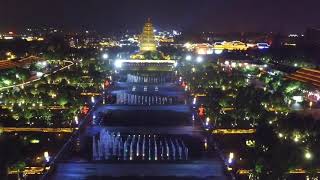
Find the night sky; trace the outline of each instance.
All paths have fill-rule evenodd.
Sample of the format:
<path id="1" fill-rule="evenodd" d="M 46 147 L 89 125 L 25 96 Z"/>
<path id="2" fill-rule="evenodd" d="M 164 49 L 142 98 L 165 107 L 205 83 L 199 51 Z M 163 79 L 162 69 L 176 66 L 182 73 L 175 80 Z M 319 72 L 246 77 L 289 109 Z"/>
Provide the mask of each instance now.
<path id="1" fill-rule="evenodd" d="M 21 30 L 23 27 L 43 25 L 61 27 L 68 30 L 87 29 L 95 29 L 100 32 L 119 31 L 123 31 L 127 29 L 140 29 L 147 17 L 151 17 L 156 27 L 169 28 L 178 28 L 185 31 L 195 31 L 236 32 L 244 31 L 302 32 L 308 27 L 320 27 L 320 0 L 211 0 L 0 0 L 0 30 L 13 31 Z"/>

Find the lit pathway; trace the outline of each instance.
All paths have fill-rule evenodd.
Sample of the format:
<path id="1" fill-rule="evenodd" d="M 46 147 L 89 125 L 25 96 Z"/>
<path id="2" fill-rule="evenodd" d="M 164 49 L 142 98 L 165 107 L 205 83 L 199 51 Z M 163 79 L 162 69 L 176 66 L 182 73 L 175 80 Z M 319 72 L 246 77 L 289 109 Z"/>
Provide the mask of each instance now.
<path id="1" fill-rule="evenodd" d="M 44 74 L 43 76 L 29 81 L 22 83 L 13 85 L 0 88 L 0 91 L 3 90 L 12 88 L 17 87 L 23 87 L 31 84 L 37 81 L 41 80 L 42 77 L 46 77 L 56 73 L 72 66 L 73 65 L 75 64 L 71 61 L 64 60 L 64 62 L 69 63 L 71 64 L 68 65 L 63 67 L 48 74 Z"/>
<path id="2" fill-rule="evenodd" d="M 36 128 L 20 127 L 22 128 L 16 127 L 0 127 L 0 132 L 31 132 L 35 132 L 52 133 L 71 133 L 76 129 L 74 128 Z"/>

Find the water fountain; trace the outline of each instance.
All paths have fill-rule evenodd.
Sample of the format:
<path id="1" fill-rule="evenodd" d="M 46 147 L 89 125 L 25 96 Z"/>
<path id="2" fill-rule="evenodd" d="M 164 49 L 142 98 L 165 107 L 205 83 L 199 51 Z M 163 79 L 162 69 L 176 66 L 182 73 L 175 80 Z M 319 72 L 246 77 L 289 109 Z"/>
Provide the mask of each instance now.
<path id="1" fill-rule="evenodd" d="M 123 135 L 119 133 L 109 132 L 104 129 L 102 129 L 98 135 L 93 137 L 92 144 L 92 159 L 95 160 L 160 160 L 188 160 L 188 149 L 185 144 L 183 140 L 176 139 L 175 137 L 169 137 L 168 141 L 167 136 L 163 137 L 158 135 L 150 135 L 152 134 L 145 135 L 137 134 L 131 135 Z"/>

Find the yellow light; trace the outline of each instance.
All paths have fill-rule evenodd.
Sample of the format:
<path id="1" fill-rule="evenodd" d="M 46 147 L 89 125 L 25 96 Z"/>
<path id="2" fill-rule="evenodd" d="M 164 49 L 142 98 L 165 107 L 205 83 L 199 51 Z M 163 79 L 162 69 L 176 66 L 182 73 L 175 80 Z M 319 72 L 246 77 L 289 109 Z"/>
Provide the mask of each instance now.
<path id="1" fill-rule="evenodd" d="M 308 150 L 305 154 L 305 158 L 307 159 L 311 159 L 312 157 L 312 155 Z"/>
<path id="2" fill-rule="evenodd" d="M 49 157 L 49 155 L 48 151 L 46 151 L 45 150 L 44 155 L 45 158 Z"/>
<path id="3" fill-rule="evenodd" d="M 33 139 L 29 141 L 31 142 L 29 143 L 33 144 L 37 144 L 41 141 L 37 139 Z"/>

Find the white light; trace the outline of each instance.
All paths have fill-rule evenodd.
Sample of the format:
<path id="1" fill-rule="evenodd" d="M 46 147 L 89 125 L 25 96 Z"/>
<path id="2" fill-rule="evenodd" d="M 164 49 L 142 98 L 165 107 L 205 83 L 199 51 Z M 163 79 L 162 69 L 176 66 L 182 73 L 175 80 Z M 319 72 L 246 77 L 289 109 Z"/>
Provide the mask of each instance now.
<path id="1" fill-rule="evenodd" d="M 177 67 L 178 63 L 179 62 L 175 62 L 174 65 L 174 67 Z"/>
<path id="2" fill-rule="evenodd" d="M 191 55 L 187 55 L 185 59 L 188 61 L 191 61 L 192 57 Z"/>
<path id="3" fill-rule="evenodd" d="M 216 49 L 215 48 L 214 53 L 218 55 L 222 54 L 223 50 L 221 49 Z"/>
<path id="4" fill-rule="evenodd" d="M 116 60 L 114 64 L 116 68 L 121 68 L 122 66 L 122 61 L 118 60 Z"/>
<path id="5" fill-rule="evenodd" d="M 76 124 L 78 124 L 78 117 L 76 115 L 74 118 Z"/>
<path id="6" fill-rule="evenodd" d="M 301 96 L 293 96 L 292 99 L 299 103 L 302 102 L 303 102 L 303 97 Z"/>
<path id="7" fill-rule="evenodd" d="M 194 97 L 193 102 L 194 106 L 196 103 L 196 97 Z"/>
<path id="8" fill-rule="evenodd" d="M 206 119 L 206 126 L 208 126 L 210 121 L 210 118 L 208 116 Z"/>
<path id="9" fill-rule="evenodd" d="M 36 75 L 38 77 L 42 77 L 44 73 L 40 72 L 37 72 Z"/>
<path id="10" fill-rule="evenodd" d="M 103 59 L 108 59 L 109 55 L 108 57 L 108 53 L 107 55 L 106 53 L 102 55 Z"/>
<path id="11" fill-rule="evenodd" d="M 46 150 L 44 153 L 44 157 L 47 163 L 48 161 L 49 163 L 50 158 L 49 154 Z"/>
<path id="12" fill-rule="evenodd" d="M 231 164 L 233 161 L 234 157 L 234 153 L 230 152 L 229 155 L 228 163 Z"/>
<path id="13" fill-rule="evenodd" d="M 284 134 L 280 133 L 277 135 L 281 138 L 284 136 L 282 135 Z"/>
<path id="14" fill-rule="evenodd" d="M 229 65 L 231 63 L 229 61 L 225 61 L 225 65 Z"/>
<path id="15" fill-rule="evenodd" d="M 95 99 L 93 95 L 91 98 L 91 102 L 94 103 L 95 101 Z"/>
<path id="16" fill-rule="evenodd" d="M 196 60 L 199 64 L 200 63 L 203 61 L 203 58 L 200 56 L 198 56 Z"/>

